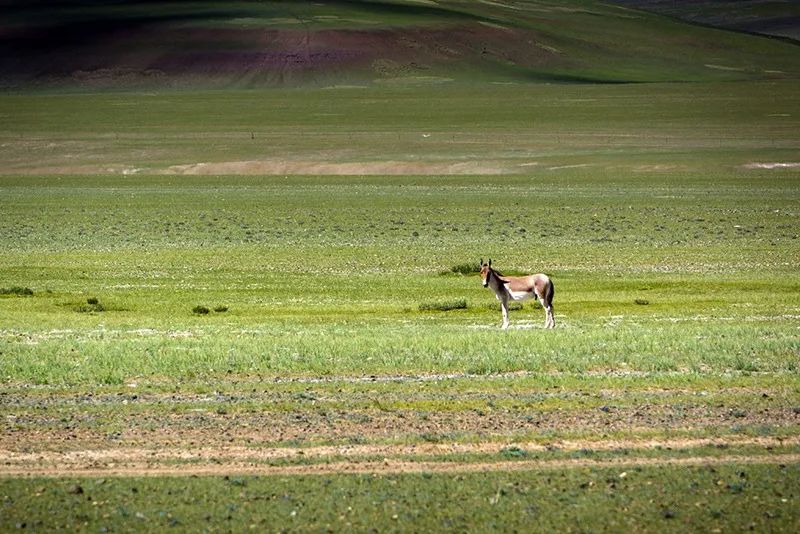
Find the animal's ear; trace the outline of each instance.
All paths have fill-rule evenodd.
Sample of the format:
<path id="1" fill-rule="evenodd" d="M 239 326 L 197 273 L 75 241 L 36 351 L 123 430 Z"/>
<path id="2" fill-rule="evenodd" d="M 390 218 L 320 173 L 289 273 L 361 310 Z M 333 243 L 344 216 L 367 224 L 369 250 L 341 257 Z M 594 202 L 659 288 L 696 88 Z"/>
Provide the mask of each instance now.
<path id="1" fill-rule="evenodd" d="M 492 261 L 490 258 L 488 261 L 488 266 L 491 267 Z"/>
<path id="2" fill-rule="evenodd" d="M 483 265 L 483 260 L 481 257 L 479 264 L 482 268 Z"/>

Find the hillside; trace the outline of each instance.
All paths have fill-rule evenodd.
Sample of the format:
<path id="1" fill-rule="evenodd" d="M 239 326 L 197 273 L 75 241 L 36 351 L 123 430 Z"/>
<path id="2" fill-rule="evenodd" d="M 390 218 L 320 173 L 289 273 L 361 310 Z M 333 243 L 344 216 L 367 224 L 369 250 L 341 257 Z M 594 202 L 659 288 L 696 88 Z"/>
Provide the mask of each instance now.
<path id="1" fill-rule="evenodd" d="M 616 3 L 697 23 L 740 31 L 788 38 L 800 41 L 800 4 L 795 0 L 753 0 L 749 1 L 735 0 L 613 0 Z"/>
<path id="2" fill-rule="evenodd" d="M 61 1 L 3 1 L 0 23 L 0 86 L 6 90 L 55 87 L 88 88 L 323 86 L 342 84 L 468 82 L 574 82 L 719 81 L 739 79 L 796 78 L 800 73 L 800 48 L 790 43 L 685 23 L 669 17 L 589 0 L 436 0 L 377 1 L 359 0 L 230 2 L 119 0 L 114 2 L 65 0 Z"/>

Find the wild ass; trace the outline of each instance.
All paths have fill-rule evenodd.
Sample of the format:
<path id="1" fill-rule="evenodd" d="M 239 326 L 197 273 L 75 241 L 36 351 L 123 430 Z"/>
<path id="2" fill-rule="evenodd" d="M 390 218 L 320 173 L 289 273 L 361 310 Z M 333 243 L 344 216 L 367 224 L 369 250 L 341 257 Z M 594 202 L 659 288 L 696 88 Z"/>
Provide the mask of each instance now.
<path id="1" fill-rule="evenodd" d="M 491 267 L 491 258 L 485 264 L 481 258 L 481 268 L 480 273 L 484 287 L 491 287 L 501 304 L 503 321 L 502 328 L 507 329 L 509 325 L 508 306 L 509 300 L 520 301 L 530 298 L 539 299 L 545 311 L 545 328 L 555 328 L 555 323 L 552 304 L 554 293 L 554 285 L 547 275 L 541 273 L 533 275 L 518 277 L 504 276 Z"/>

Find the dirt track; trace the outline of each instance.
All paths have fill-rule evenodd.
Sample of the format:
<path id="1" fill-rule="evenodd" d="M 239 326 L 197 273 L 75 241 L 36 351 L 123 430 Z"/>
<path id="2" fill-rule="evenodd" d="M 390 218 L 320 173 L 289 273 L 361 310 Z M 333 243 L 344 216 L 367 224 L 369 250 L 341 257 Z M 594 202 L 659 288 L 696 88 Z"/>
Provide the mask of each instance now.
<path id="1" fill-rule="evenodd" d="M 23 174 L 122 174 L 211 175 L 249 175 L 253 176 L 270 175 L 321 175 L 328 176 L 339 175 L 356 176 L 415 175 L 491 175 L 519 173 L 524 169 L 523 164 L 497 160 L 476 162 L 467 160 L 439 161 L 359 161 L 335 163 L 331 162 L 281 159 L 274 159 L 190 163 L 165 167 L 149 167 L 139 168 L 128 165 L 70 165 L 32 166 L 28 168 L 14 168 L 13 172 Z M 529 166 L 537 164 L 528 162 Z"/>
<path id="2" fill-rule="evenodd" d="M 564 441 L 552 446 L 535 443 L 499 443 L 329 446 L 301 448 L 250 448 L 237 446 L 163 449 L 157 448 L 122 448 L 90 449 L 59 452 L 20 452 L 1 450 L 0 476 L 81 476 L 94 477 L 117 476 L 170 476 L 243 474 L 262 475 L 301 475 L 353 473 L 472 472 L 578 468 L 583 467 L 627 467 L 641 465 L 706 465 L 732 463 L 768 463 L 787 464 L 800 462 L 800 453 L 744 455 L 736 453 L 708 456 L 654 457 L 636 457 L 641 453 L 654 450 L 677 451 L 706 447 L 725 449 L 734 446 L 762 447 L 766 450 L 781 447 L 800 445 L 800 436 L 788 439 L 768 438 L 729 438 L 723 439 Z M 624 451 L 631 456 L 598 459 L 586 458 L 527 458 L 535 453 L 547 453 L 553 451 Z M 525 455 L 524 459 L 501 461 L 464 461 L 462 455 L 501 454 L 505 451 Z M 454 461 L 429 459 L 448 455 L 458 455 Z M 286 464 L 287 460 L 313 463 Z"/>

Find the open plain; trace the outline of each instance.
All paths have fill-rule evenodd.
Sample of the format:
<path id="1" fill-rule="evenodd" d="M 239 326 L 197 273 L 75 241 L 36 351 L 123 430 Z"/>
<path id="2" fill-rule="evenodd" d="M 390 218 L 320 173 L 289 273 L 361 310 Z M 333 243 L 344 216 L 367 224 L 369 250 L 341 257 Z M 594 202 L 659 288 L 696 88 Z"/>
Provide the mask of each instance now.
<path id="1" fill-rule="evenodd" d="M 564 76 L 493 81 L 410 77 L 293 87 L 135 88 L 13 90 L 0 99 L 0 529 L 105 531 L 645 531 L 796 532 L 800 527 L 800 104 L 796 72 L 714 69 L 713 50 L 702 49 L 701 65 L 680 70 L 679 83 L 662 83 L 670 70 L 652 62 L 633 79 L 605 79 L 620 72 L 599 69 L 568 76 L 570 81 L 644 81 L 660 83 L 564 83 Z M 544 330 L 544 312 L 532 301 L 511 310 L 511 329 L 500 331 L 500 306 L 476 275 L 480 257 L 506 274 L 546 272 L 555 283 L 555 330 Z M 753 53 L 723 59 L 762 57 L 760 46 L 784 51 L 770 60 L 794 66 L 796 45 L 725 37 Z M 615 13 L 614 24 L 629 24 L 631 14 L 608 6 L 581 4 L 581 18 Z M 389 10 L 397 19 L 434 15 L 417 5 L 412 11 Z M 533 2 L 549 16 L 568 16 L 554 5 Z M 524 2 L 484 2 L 521 10 Z M 509 48 L 493 54 L 517 61 Z M 678 22 L 652 19 L 671 31 Z M 340 3 L 361 13 L 360 3 Z"/>
<path id="2" fill-rule="evenodd" d="M 507 174 L 388 176 L 42 174 L 24 171 L 3 179 L 1 327 L 3 526 L 136 529 L 166 527 L 333 529 L 379 523 L 385 528 L 518 528 L 538 517 L 579 531 L 596 524 L 652 528 L 715 524 L 721 529 L 796 527 L 799 390 L 798 173 L 789 154 L 798 150 L 792 84 L 772 84 L 773 98 L 757 105 L 759 119 L 704 104 L 704 129 L 668 111 L 685 90 L 655 85 L 626 91 L 662 95 L 643 114 L 665 114 L 663 125 L 637 119 L 649 135 L 619 136 L 626 127 L 610 119 L 579 139 L 577 126 L 561 121 L 564 139 L 544 139 L 522 118 L 501 134 L 518 145 L 494 144 L 484 124 L 452 134 L 408 122 L 385 121 L 381 136 L 418 144 L 431 151 L 416 164 L 422 169 L 444 156 L 463 162 L 476 146 L 452 141 L 452 136 L 473 135 Z M 544 270 L 555 280 L 557 330 L 544 331 L 542 310 L 529 303 L 511 312 L 512 330 L 501 332 L 499 306 L 474 272 L 482 255 L 507 273 Z M 136 134 L 116 127 L 72 136 L 71 153 L 86 161 L 99 137 L 124 151 L 114 159 L 143 167 Z M 613 117 L 619 88 L 535 88 L 536 118 L 581 96 L 607 105 L 604 116 Z M 228 157 L 224 124 L 206 143 L 174 148 L 162 165 L 181 165 L 197 149 L 209 160 Z M 296 144 L 340 143 L 368 134 L 354 122 L 317 127 L 319 136 Z M 16 123 L 4 142 L 56 143 L 47 132 L 29 130 L 43 118 Z M 28 96 L 5 112 L 22 115 L 54 98 L 79 107 L 78 97 Z M 354 117 L 383 92 L 339 90 Z M 329 486 L 346 493 L 347 507 L 323 510 Z M 151 95 L 106 95 L 108 104 L 147 102 Z M 467 509 L 450 507 L 454 488 L 478 502 Z M 469 89 L 469 110 L 495 104 Z M 231 105 L 229 95 L 207 94 L 205 106 Z M 730 88 L 748 103 L 757 83 Z M 608 508 L 600 523 L 585 513 L 596 505 Z M 231 502 L 219 511 L 201 504 L 222 498 Z M 41 511 L 55 502 L 70 503 L 54 515 Z M 180 135 L 197 139 L 202 133 L 189 123 Z M 611 508 L 616 495 L 638 508 Z M 292 94 L 238 95 L 245 101 Z M 385 160 L 398 158 L 385 144 Z M 426 492 L 424 504 L 410 495 Z"/>

